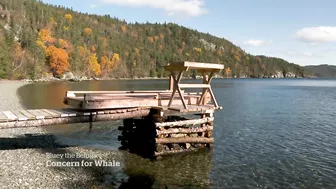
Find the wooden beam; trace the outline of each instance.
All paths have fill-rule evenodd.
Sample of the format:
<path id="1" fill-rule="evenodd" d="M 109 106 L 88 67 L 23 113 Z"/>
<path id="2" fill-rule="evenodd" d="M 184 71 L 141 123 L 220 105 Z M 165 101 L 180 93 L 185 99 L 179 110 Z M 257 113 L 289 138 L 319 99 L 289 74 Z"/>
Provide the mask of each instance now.
<path id="1" fill-rule="evenodd" d="M 198 137 L 183 137 L 179 138 L 156 138 L 156 143 L 159 144 L 171 144 L 188 143 L 212 143 L 214 142 L 214 138 Z"/>
<path id="2" fill-rule="evenodd" d="M 192 126 L 205 123 L 213 122 L 214 120 L 214 118 L 207 118 L 209 117 L 205 118 L 192 120 L 187 120 L 171 122 L 155 123 L 156 127 L 167 127 L 182 126 L 189 125 L 189 126 L 191 125 Z"/>
<path id="3" fill-rule="evenodd" d="M 208 89 L 210 93 L 210 95 L 216 108 L 219 107 L 219 106 L 216 100 L 212 90 L 211 88 Z"/>
<path id="4" fill-rule="evenodd" d="M 198 133 L 202 132 L 211 131 L 213 130 L 213 126 L 202 126 L 204 127 L 187 128 L 172 128 L 164 130 L 157 130 L 157 135 L 174 134 L 185 134 Z"/>
<path id="5" fill-rule="evenodd" d="M 176 92 L 178 89 L 178 84 L 180 81 L 182 77 L 183 73 L 183 71 L 179 72 L 178 74 L 174 72 L 171 72 L 171 76 L 173 80 L 173 88 L 171 96 L 168 103 L 168 107 L 171 106 Z"/>
<path id="6" fill-rule="evenodd" d="M 172 75 L 170 75 L 169 82 L 169 91 L 173 91 L 174 87 L 174 79 Z"/>
<path id="7" fill-rule="evenodd" d="M 211 87 L 210 84 L 179 84 L 177 85 L 181 88 L 210 88 Z"/>
<path id="8" fill-rule="evenodd" d="M 142 91 L 136 90 L 132 91 L 67 91 L 66 94 L 70 96 L 67 97 L 73 97 L 73 94 L 104 94 L 121 94 L 138 93 L 169 93 L 169 91 L 167 90 L 147 90 L 149 91 L 144 90 Z"/>
<path id="9" fill-rule="evenodd" d="M 208 98 L 207 99 L 208 95 L 208 91 L 207 93 L 208 90 L 205 88 L 206 89 L 203 89 L 201 97 L 198 104 L 202 104 L 203 105 L 208 103 L 208 100 L 207 102 Z M 210 84 L 209 77 L 210 76 L 204 73 L 206 72 L 202 72 L 203 78 L 203 84 Z"/>
<path id="10" fill-rule="evenodd" d="M 188 109 L 186 109 L 180 105 L 175 105 L 168 108 L 170 110 L 181 112 L 179 113 L 186 112 L 202 112 L 206 113 L 208 111 L 212 111 L 220 108 L 221 107 L 216 107 L 213 105 L 188 105 Z"/>
<path id="11" fill-rule="evenodd" d="M 224 65 L 220 64 L 208 63 L 195 62 L 181 61 L 182 62 L 177 62 L 169 63 L 165 68 L 165 69 L 170 71 L 175 70 L 192 69 L 201 70 L 199 69 L 206 70 L 210 70 L 219 71 L 223 69 L 224 69 Z"/>

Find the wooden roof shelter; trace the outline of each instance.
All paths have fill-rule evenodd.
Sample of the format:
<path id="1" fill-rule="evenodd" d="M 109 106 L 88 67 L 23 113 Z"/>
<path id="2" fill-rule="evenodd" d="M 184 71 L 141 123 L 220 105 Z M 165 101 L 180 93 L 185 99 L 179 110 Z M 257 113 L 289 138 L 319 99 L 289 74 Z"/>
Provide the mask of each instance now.
<path id="1" fill-rule="evenodd" d="M 165 109 L 175 110 L 180 112 L 193 111 L 202 111 L 208 109 L 219 109 L 219 107 L 212 91 L 210 83 L 215 73 L 218 72 L 224 68 L 224 66 L 220 64 L 215 64 L 191 62 L 176 62 L 168 64 L 165 68 L 166 70 L 171 72 L 170 88 L 169 90 L 149 91 L 68 91 L 65 96 L 64 103 L 75 108 L 87 110 L 115 109 L 122 108 L 128 108 L 143 107 Z M 195 69 L 202 73 L 203 77 L 203 84 L 184 84 L 180 83 L 184 71 Z M 204 90 L 201 92 L 186 92 L 181 89 L 183 88 L 187 89 L 190 88 L 199 88 Z M 207 104 L 211 99 L 214 104 Z M 206 95 L 210 93 L 210 96 Z"/>
<path id="2" fill-rule="evenodd" d="M 216 109 L 219 107 L 212 90 L 210 84 L 213 77 L 215 73 L 220 71 L 220 70 L 224 69 L 224 65 L 218 64 L 202 63 L 192 62 L 188 62 L 184 61 L 182 62 L 177 62 L 168 64 L 165 69 L 171 72 L 170 87 L 172 94 L 168 106 L 169 108 L 173 102 L 173 98 L 176 92 L 177 91 L 181 99 L 184 108 L 188 110 L 188 106 L 186 102 L 183 94 L 181 88 L 202 88 L 204 89 L 199 100 L 198 99 L 197 105 L 203 105 L 207 103 L 206 97 L 209 93 Z M 181 84 L 182 76 L 184 72 L 192 69 L 196 70 L 202 73 L 203 79 L 203 84 Z"/>

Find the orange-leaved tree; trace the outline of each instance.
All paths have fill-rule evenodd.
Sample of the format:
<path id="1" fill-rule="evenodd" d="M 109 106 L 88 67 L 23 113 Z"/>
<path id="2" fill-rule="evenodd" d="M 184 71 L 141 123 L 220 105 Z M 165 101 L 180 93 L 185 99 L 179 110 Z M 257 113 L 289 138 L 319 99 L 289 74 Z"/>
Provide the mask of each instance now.
<path id="1" fill-rule="evenodd" d="M 101 67 L 99 63 L 98 62 L 97 57 L 95 53 L 91 54 L 89 61 L 90 69 L 90 71 L 92 71 L 93 72 L 95 76 L 100 76 L 101 72 Z"/>
<path id="2" fill-rule="evenodd" d="M 48 61 L 52 71 L 55 76 L 59 76 L 65 72 L 69 71 L 69 58 L 68 54 L 64 49 L 58 48 L 52 45 L 46 49 L 46 53 Z"/>
<path id="3" fill-rule="evenodd" d="M 120 61 L 120 57 L 118 53 L 114 53 L 112 59 L 109 59 L 107 55 L 102 56 L 101 61 L 101 69 L 106 75 L 109 71 L 110 72 L 115 70 L 117 65 Z"/>
<path id="4" fill-rule="evenodd" d="M 101 57 L 101 70 L 104 71 L 108 70 L 108 68 L 111 63 L 111 62 L 108 56 L 104 55 Z"/>
<path id="5" fill-rule="evenodd" d="M 38 35 L 37 42 L 36 40 L 37 45 L 41 47 L 44 50 L 46 50 L 49 45 L 53 45 L 55 42 L 56 41 L 55 38 L 52 37 L 52 32 L 50 28 L 43 28 L 45 29 L 41 29 Z"/>
<path id="6" fill-rule="evenodd" d="M 92 33 L 92 29 L 90 28 L 85 28 L 84 31 L 87 36 L 90 36 Z"/>
<path id="7" fill-rule="evenodd" d="M 64 16 L 68 22 L 69 21 L 71 24 L 72 20 L 72 15 L 70 14 L 65 14 L 65 16 Z"/>

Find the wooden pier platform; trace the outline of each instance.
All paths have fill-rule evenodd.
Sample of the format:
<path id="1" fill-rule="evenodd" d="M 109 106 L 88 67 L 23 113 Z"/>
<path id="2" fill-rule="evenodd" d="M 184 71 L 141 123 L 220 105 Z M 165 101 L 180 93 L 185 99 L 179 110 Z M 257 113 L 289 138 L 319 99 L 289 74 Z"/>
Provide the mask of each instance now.
<path id="1" fill-rule="evenodd" d="M 66 92 L 63 103 L 71 107 L 64 109 L 43 109 L 21 110 L 6 111 L 0 112 L 0 129 L 24 127 L 35 127 L 62 124 L 79 123 L 116 120 L 124 120 L 124 124 L 120 129 L 122 134 L 119 138 L 124 149 L 149 157 L 160 156 L 189 151 L 204 147 L 211 147 L 214 140 L 212 136 L 213 124 L 214 119 L 213 116 L 215 110 L 221 109 L 216 100 L 210 84 L 215 73 L 223 69 L 224 65 L 216 64 L 185 62 L 177 62 L 166 65 L 166 70 L 171 72 L 169 90 L 147 91 L 70 91 Z M 201 84 L 193 84 L 181 83 L 182 76 L 184 72 L 194 68 L 204 76 Z M 192 89 L 200 89 L 200 92 L 189 92 L 181 89 Z M 201 116 L 198 118 L 189 118 L 185 116 Z"/>
<path id="2" fill-rule="evenodd" d="M 88 112 L 80 111 L 72 109 L 38 109 L 24 110 L 6 111 L 0 112 L 0 129 L 13 128 L 46 126 L 62 124 L 81 123 L 90 123 L 100 121 L 120 120 L 125 119 L 139 117 L 148 116 L 150 110 L 142 108 L 130 108 L 126 109 L 118 109 L 99 111 L 92 111 Z"/>

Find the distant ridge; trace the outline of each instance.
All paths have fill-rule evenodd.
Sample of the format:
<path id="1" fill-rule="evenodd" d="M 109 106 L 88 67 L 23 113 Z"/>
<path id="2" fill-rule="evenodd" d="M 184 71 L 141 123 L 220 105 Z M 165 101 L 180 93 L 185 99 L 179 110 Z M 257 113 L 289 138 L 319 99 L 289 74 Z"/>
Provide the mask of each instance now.
<path id="1" fill-rule="evenodd" d="M 328 78 L 332 78 L 336 77 L 336 66 L 324 64 L 320 65 L 318 65 L 304 66 L 305 70 L 312 72 L 315 76 L 319 77 Z"/>

